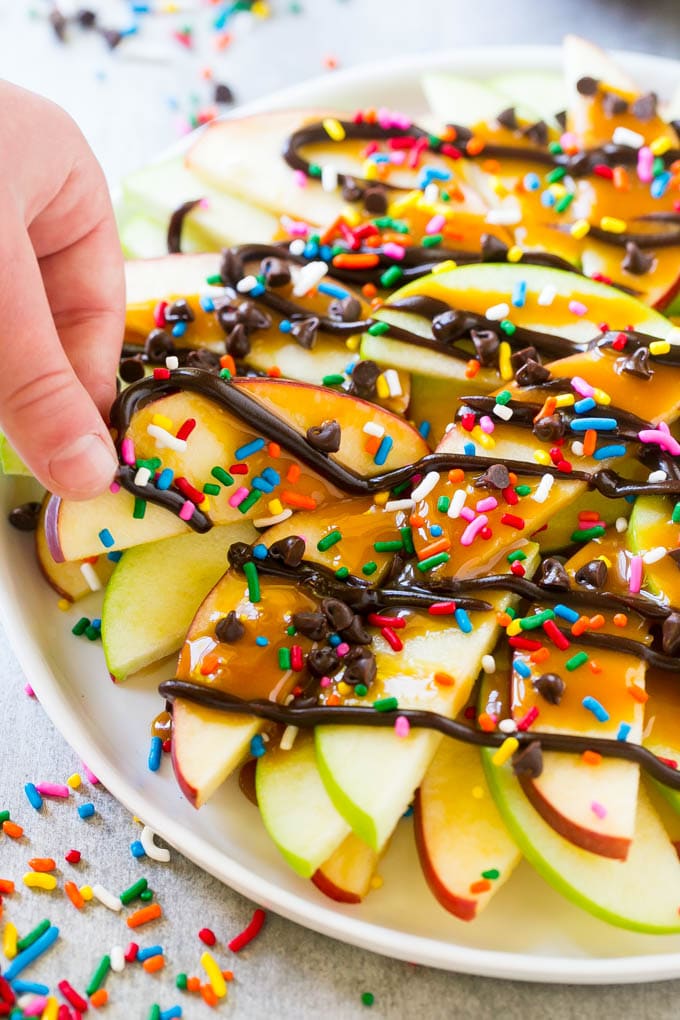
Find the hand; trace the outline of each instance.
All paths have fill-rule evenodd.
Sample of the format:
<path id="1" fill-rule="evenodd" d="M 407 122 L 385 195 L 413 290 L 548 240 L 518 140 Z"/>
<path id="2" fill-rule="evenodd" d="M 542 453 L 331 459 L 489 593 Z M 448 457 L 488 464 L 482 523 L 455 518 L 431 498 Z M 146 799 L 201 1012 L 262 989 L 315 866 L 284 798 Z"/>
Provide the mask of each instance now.
<path id="1" fill-rule="evenodd" d="M 54 493 L 73 499 L 89 498 L 104 490 L 113 479 L 118 460 L 104 420 L 115 394 L 116 369 L 124 330 L 124 287 L 123 262 L 107 186 L 100 167 L 76 125 L 65 112 L 48 101 L 9 84 L 0 81 L 0 157 L 2 161 L 0 191 L 0 428 L 42 484 Z"/>

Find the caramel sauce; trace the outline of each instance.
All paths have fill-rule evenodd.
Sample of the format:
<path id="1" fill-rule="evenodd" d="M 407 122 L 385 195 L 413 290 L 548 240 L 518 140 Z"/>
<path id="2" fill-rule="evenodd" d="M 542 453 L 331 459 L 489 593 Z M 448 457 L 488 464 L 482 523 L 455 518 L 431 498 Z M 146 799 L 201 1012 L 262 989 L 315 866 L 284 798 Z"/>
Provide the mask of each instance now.
<path id="1" fill-rule="evenodd" d="M 161 738 L 164 742 L 172 737 L 172 715 L 168 710 L 163 710 L 153 720 L 151 726 L 151 736 Z"/>

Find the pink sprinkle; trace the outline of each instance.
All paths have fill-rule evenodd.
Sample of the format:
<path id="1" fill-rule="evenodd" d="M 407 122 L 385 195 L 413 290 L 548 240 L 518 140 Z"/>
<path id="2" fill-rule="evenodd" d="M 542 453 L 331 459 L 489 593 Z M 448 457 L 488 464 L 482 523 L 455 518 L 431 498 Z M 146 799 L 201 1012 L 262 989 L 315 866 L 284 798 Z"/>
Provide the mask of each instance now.
<path id="1" fill-rule="evenodd" d="M 244 501 L 248 494 L 249 490 L 245 487 L 239 487 L 231 496 L 228 501 L 230 506 L 236 508 Z"/>
<path id="2" fill-rule="evenodd" d="M 654 443 L 659 445 L 661 449 L 666 451 L 675 456 L 680 455 L 680 445 L 675 438 L 670 435 L 669 429 L 666 423 L 662 422 L 657 429 L 651 429 L 641 430 L 638 435 L 641 442 L 646 443 Z"/>
<path id="3" fill-rule="evenodd" d="M 115 494 L 119 492 L 121 488 L 120 484 L 114 480 L 109 487 L 109 491 L 113 494 Z"/>
<path id="4" fill-rule="evenodd" d="M 476 537 L 484 528 L 488 522 L 488 518 L 483 514 L 481 514 L 466 527 L 461 536 L 460 540 L 460 544 L 464 546 L 470 546 Z"/>
<path id="5" fill-rule="evenodd" d="M 517 729 L 520 731 L 526 731 L 533 723 L 539 714 L 539 710 L 536 706 L 532 706 L 528 711 L 521 719 L 517 721 Z"/>
<path id="6" fill-rule="evenodd" d="M 337 645 L 335 650 L 337 655 L 340 657 L 344 657 L 349 652 L 350 648 L 349 644 L 345 642 L 341 642 L 341 643 Z"/>
<path id="7" fill-rule="evenodd" d="M 54 783 L 42 783 L 36 784 L 36 788 L 41 795 L 44 796 L 62 798 L 67 799 L 70 795 L 70 791 L 68 786 Z"/>
<path id="8" fill-rule="evenodd" d="M 405 113 L 392 113 L 392 122 L 393 126 L 401 130 L 407 130 L 411 127 L 412 123 L 411 119 Z"/>
<path id="9" fill-rule="evenodd" d="M 388 242 L 383 247 L 383 252 L 386 256 L 395 260 L 400 261 L 405 257 L 406 250 L 403 246 L 393 242 Z"/>
<path id="10" fill-rule="evenodd" d="M 573 314 L 577 316 L 582 316 L 586 314 L 589 308 L 582 302 L 573 300 L 568 303 L 568 310 Z"/>
<path id="11" fill-rule="evenodd" d="M 196 508 L 194 504 L 191 500 L 186 500 L 180 510 L 178 515 L 180 519 L 186 522 L 191 520 Z"/>
<path id="12" fill-rule="evenodd" d="M 605 807 L 599 802 L 593 801 L 591 804 L 591 809 L 596 816 L 600 819 L 604 819 L 607 815 L 607 811 Z"/>
<path id="13" fill-rule="evenodd" d="M 644 183 L 650 183 L 653 178 L 653 164 L 654 158 L 651 149 L 647 146 L 643 146 L 638 150 L 637 167 L 637 173 L 640 180 Z"/>
<path id="14" fill-rule="evenodd" d="M 36 696 L 34 691 L 30 684 L 27 683 L 24 688 L 25 694 L 30 697 L 33 698 Z"/>
<path id="15" fill-rule="evenodd" d="M 199 207 L 202 209 L 210 209 L 210 202 L 208 198 L 204 197 L 199 200 Z"/>
<path id="16" fill-rule="evenodd" d="M 392 114 L 390 110 L 382 106 L 377 112 L 377 121 L 380 127 L 388 129 L 392 127 L 394 123 Z"/>
<path id="17" fill-rule="evenodd" d="M 476 516 L 476 512 L 469 507 L 465 506 L 461 508 L 459 515 L 461 517 L 465 520 L 469 522 L 473 521 Z"/>
<path id="18" fill-rule="evenodd" d="M 293 176 L 294 182 L 298 187 L 303 188 L 307 187 L 307 176 L 303 170 L 299 169 L 293 172 Z"/>
<path id="19" fill-rule="evenodd" d="M 485 513 L 494 509 L 498 506 L 498 502 L 496 498 L 492 496 L 489 496 L 477 502 L 475 509 L 480 513 Z"/>
<path id="20" fill-rule="evenodd" d="M 309 232 L 309 226 L 305 223 L 301 221 L 296 221 L 285 215 L 280 218 L 281 225 L 287 233 L 293 237 L 306 238 Z"/>
<path id="21" fill-rule="evenodd" d="M 364 158 L 368 158 L 379 150 L 378 142 L 374 141 L 370 141 L 364 148 L 363 153 Z"/>
<path id="22" fill-rule="evenodd" d="M 630 560 L 629 583 L 629 591 L 633 594 L 638 594 L 641 590 L 643 571 L 643 561 L 641 555 L 633 555 Z"/>
<path id="23" fill-rule="evenodd" d="M 593 397 L 595 390 L 586 380 L 580 377 L 576 376 L 572 378 L 571 383 L 572 388 L 583 397 Z"/>
<path id="24" fill-rule="evenodd" d="M 560 139 L 560 144 L 563 149 L 567 150 L 574 147 L 579 148 L 579 138 L 572 132 L 564 132 Z"/>
<path id="25" fill-rule="evenodd" d="M 24 1017 L 36 1017 L 41 1015 L 45 1011 L 48 999 L 44 996 L 40 996 L 32 1000 L 30 1004 L 23 1007 L 23 1013 Z"/>
<path id="26" fill-rule="evenodd" d="M 125 464 L 131 466 L 135 464 L 136 459 L 133 441 L 128 436 L 121 442 L 121 455 Z"/>
<path id="27" fill-rule="evenodd" d="M 85 762 L 81 762 L 82 770 L 88 783 L 92 785 L 99 785 L 99 780 L 89 768 Z"/>
<path id="28" fill-rule="evenodd" d="M 442 230 L 446 223 L 445 215 L 439 214 L 432 217 L 425 227 L 426 234 L 433 235 L 438 233 Z"/>
<path id="29" fill-rule="evenodd" d="M 480 419 L 479 423 L 482 430 L 484 432 L 487 434 L 493 433 L 495 429 L 495 424 L 493 420 L 487 415 L 483 415 Z"/>
<path id="30" fill-rule="evenodd" d="M 403 716 L 397 716 L 395 720 L 394 727 L 395 733 L 397 737 L 404 738 L 408 736 L 410 732 L 410 723 L 407 717 Z"/>
<path id="31" fill-rule="evenodd" d="M 404 164 L 406 160 L 406 152 L 401 150 L 395 150 L 390 153 L 389 159 L 391 164 L 400 166 Z"/>
<path id="32" fill-rule="evenodd" d="M 320 687 L 323 688 L 327 688 L 331 685 L 332 681 L 329 677 L 326 676 L 321 678 L 320 683 Z"/>

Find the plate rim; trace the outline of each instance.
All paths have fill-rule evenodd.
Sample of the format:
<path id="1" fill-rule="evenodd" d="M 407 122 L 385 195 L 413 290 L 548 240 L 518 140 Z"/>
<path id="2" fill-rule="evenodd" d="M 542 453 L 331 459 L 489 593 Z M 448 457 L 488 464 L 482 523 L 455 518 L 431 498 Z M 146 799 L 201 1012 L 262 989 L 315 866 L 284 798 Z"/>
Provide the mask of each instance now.
<path id="1" fill-rule="evenodd" d="M 390 957 L 455 972 L 536 983 L 620 984 L 673 979 L 680 975 L 677 952 L 611 957 L 577 957 L 545 956 L 469 947 L 435 938 L 401 932 L 337 912 L 332 905 L 314 903 L 282 888 L 215 848 L 171 816 L 142 791 L 135 789 L 119 772 L 88 731 L 87 723 L 72 707 L 37 643 L 24 639 L 21 601 L 13 599 L 9 584 L 0 575 L 0 619 L 14 653 L 52 723 L 80 758 L 88 762 L 109 792 L 132 813 L 143 818 L 158 835 L 201 868 L 246 897 L 307 928 L 348 943 Z M 496 56 L 512 66 L 539 70 L 555 67 L 560 59 L 560 46 L 480 46 L 395 57 L 333 72 L 333 91 L 366 86 L 387 74 L 403 76 L 454 67 L 461 75 L 472 76 Z M 329 89 L 328 73 L 234 108 L 224 120 L 277 108 L 307 103 L 316 86 Z M 613 55 L 634 66 L 654 66 L 664 75 L 675 74 L 680 82 L 680 61 L 643 52 L 611 51 Z M 159 154 L 156 162 L 184 152 L 195 136 L 193 132 Z M 0 555 L 6 551 L 10 528 L 0 530 Z M 1 488 L 14 484 L 12 478 L 0 477 Z"/>

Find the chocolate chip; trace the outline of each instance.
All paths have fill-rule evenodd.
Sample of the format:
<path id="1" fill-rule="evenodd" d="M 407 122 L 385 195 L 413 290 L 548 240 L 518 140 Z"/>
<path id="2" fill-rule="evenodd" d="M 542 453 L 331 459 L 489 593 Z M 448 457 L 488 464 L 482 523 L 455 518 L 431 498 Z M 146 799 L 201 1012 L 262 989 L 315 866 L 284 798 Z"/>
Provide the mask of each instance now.
<path id="1" fill-rule="evenodd" d="M 90 9 L 82 8 L 76 12 L 75 19 L 79 26 L 85 29 L 89 29 L 95 26 L 97 19 L 96 12 Z"/>
<path id="2" fill-rule="evenodd" d="M 591 97 L 595 95 L 598 90 L 599 82 L 596 78 L 589 76 L 584 76 L 577 81 L 576 86 L 577 91 L 581 96 Z"/>
<path id="3" fill-rule="evenodd" d="M 662 631 L 662 646 L 663 652 L 669 655 L 676 655 L 680 649 L 680 613 L 672 612 L 666 619 L 663 624 Z"/>
<path id="4" fill-rule="evenodd" d="M 655 260 L 655 255 L 642 251 L 634 241 L 628 241 L 626 244 L 626 254 L 622 262 L 622 269 L 634 275 L 643 275 L 649 272 L 654 264 Z"/>
<path id="5" fill-rule="evenodd" d="M 641 346 L 626 356 L 616 359 L 615 366 L 618 371 L 629 374 L 644 380 L 648 380 L 652 378 L 654 371 L 650 365 L 650 354 L 647 346 Z"/>
<path id="6" fill-rule="evenodd" d="M 504 464 L 498 463 L 490 466 L 474 483 L 475 487 L 499 490 L 504 490 L 510 486 L 510 479 L 508 469 Z"/>
<path id="7" fill-rule="evenodd" d="M 123 38 L 123 34 L 119 31 L 114 29 L 107 29 L 100 29 L 100 33 L 110 50 L 115 50 L 121 42 Z"/>
<path id="8" fill-rule="evenodd" d="M 237 360 L 245 358 L 250 352 L 251 346 L 247 331 L 245 327 L 242 323 L 237 323 L 230 331 L 225 340 L 225 352 Z"/>
<path id="9" fill-rule="evenodd" d="M 669 558 L 673 561 L 677 568 L 680 569 L 680 549 L 673 550 L 668 550 L 667 554 Z"/>
<path id="10" fill-rule="evenodd" d="M 314 641 L 320 641 L 324 639 L 328 632 L 328 626 L 325 616 L 319 612 L 300 612 L 292 614 L 292 622 L 298 632 Z"/>
<path id="11" fill-rule="evenodd" d="M 306 546 L 304 539 L 298 536 L 289 536 L 273 543 L 269 548 L 269 553 L 273 558 L 282 561 L 287 567 L 297 567 L 302 561 L 304 557 Z"/>
<path id="12" fill-rule="evenodd" d="M 629 111 L 638 119 L 642 121 L 648 121 L 656 116 L 657 110 L 658 96 L 653 92 L 649 92 L 637 98 L 632 104 Z"/>
<path id="13" fill-rule="evenodd" d="M 606 563 L 601 559 L 595 559 L 590 561 L 576 571 L 574 578 L 578 584 L 591 589 L 601 589 L 605 584 L 607 579 L 608 569 Z"/>
<path id="14" fill-rule="evenodd" d="M 568 114 L 567 110 L 559 110 L 554 116 L 556 121 L 558 125 L 562 131 L 566 131 L 567 127 Z"/>
<path id="15" fill-rule="evenodd" d="M 250 300 L 243 300 L 237 308 L 238 321 L 243 324 L 249 333 L 257 330 L 268 329 L 272 324 L 271 316 L 258 307 L 254 301 Z"/>
<path id="16" fill-rule="evenodd" d="M 605 92 L 602 98 L 602 106 L 606 115 L 611 117 L 620 116 L 626 113 L 628 109 L 628 104 L 626 100 L 614 93 L 609 92 Z"/>
<path id="17" fill-rule="evenodd" d="M 554 673 L 544 673 L 533 681 L 533 686 L 536 691 L 544 700 L 553 705 L 559 705 L 563 697 L 566 685 L 560 676 Z"/>
<path id="18" fill-rule="evenodd" d="M 321 611 L 325 616 L 329 624 L 333 631 L 341 631 L 350 626 L 354 618 L 354 614 L 351 608 L 345 603 L 338 599 L 332 598 L 323 598 L 320 604 Z"/>
<path id="19" fill-rule="evenodd" d="M 535 347 L 528 346 L 517 351 L 511 353 L 510 360 L 511 366 L 515 372 L 524 365 L 530 361 L 535 361 L 540 363 L 540 357 Z"/>
<path id="20" fill-rule="evenodd" d="M 358 321 L 361 316 L 361 305 L 358 299 L 351 295 L 341 299 L 336 299 L 331 302 L 329 306 L 328 313 L 329 317 L 335 321 L 348 322 Z"/>
<path id="21" fill-rule="evenodd" d="M 499 113 L 496 118 L 497 122 L 503 127 L 512 131 L 517 130 L 519 126 L 518 124 L 515 107 L 508 107 Z"/>
<path id="22" fill-rule="evenodd" d="M 236 612 L 232 610 L 217 623 L 215 630 L 215 635 L 219 641 L 230 644 L 238 641 L 245 635 L 245 627 L 238 618 Z"/>
<path id="23" fill-rule="evenodd" d="M 245 542 L 234 542 L 229 547 L 227 551 L 227 559 L 230 566 L 238 569 L 242 568 L 245 563 L 252 561 L 252 550 L 250 545 Z"/>
<path id="24" fill-rule="evenodd" d="M 8 516 L 9 523 L 15 528 L 22 531 L 34 531 L 37 529 L 41 506 L 40 502 L 27 502 L 12 509 Z"/>
<path id="25" fill-rule="evenodd" d="M 360 396 L 369 399 L 375 395 L 377 380 L 381 373 L 380 367 L 374 362 L 370 360 L 361 360 L 355 365 L 351 375 L 352 388 Z"/>
<path id="26" fill-rule="evenodd" d="M 558 414 L 546 416 L 535 422 L 532 429 L 534 435 L 540 440 L 546 442 L 553 442 L 564 436 L 566 428 L 562 416 Z"/>
<path id="27" fill-rule="evenodd" d="M 537 778 L 542 774 L 543 768 L 543 761 L 541 745 L 539 741 L 533 741 L 525 747 L 515 753 L 512 758 L 512 765 L 513 771 L 516 776 L 525 776 L 533 779 Z"/>
<path id="28" fill-rule="evenodd" d="M 535 360 L 529 359 L 515 372 L 515 380 L 519 386 L 526 387 L 540 386 L 547 382 L 551 375 L 550 370 Z"/>
<path id="29" fill-rule="evenodd" d="M 233 103 L 235 99 L 232 89 L 224 83 L 216 83 L 214 89 L 213 97 L 215 103 L 223 105 L 228 105 Z"/>
<path id="30" fill-rule="evenodd" d="M 360 200 L 363 193 L 363 189 L 355 179 L 349 175 L 345 175 L 342 186 L 341 193 L 343 200 L 347 202 L 356 202 Z"/>
<path id="31" fill-rule="evenodd" d="M 570 590 L 571 585 L 569 576 L 564 566 L 561 561 L 554 557 L 548 557 L 541 562 L 537 575 L 535 578 L 537 584 L 543 587 L 554 588 L 560 590 Z"/>
<path id="32" fill-rule="evenodd" d="M 339 423 L 334 418 L 323 422 L 318 426 L 313 426 L 306 430 L 306 437 L 311 446 L 320 451 L 326 453 L 335 453 L 339 450 L 341 442 L 341 431 Z"/>
<path id="33" fill-rule="evenodd" d="M 362 618 L 355 614 L 349 626 L 342 628 L 341 635 L 344 641 L 351 645 L 369 645 L 372 641 L 372 637 L 365 628 L 361 619 Z"/>
<path id="34" fill-rule="evenodd" d="M 60 42 L 64 42 L 66 39 L 66 32 L 68 23 L 66 18 L 61 12 L 56 9 L 54 9 L 49 13 L 48 20 L 53 30 L 55 35 Z"/>
<path id="35" fill-rule="evenodd" d="M 187 354 L 186 363 L 188 367 L 203 369 L 204 371 L 219 372 L 221 368 L 219 356 L 215 352 L 202 348 L 200 349 L 192 350 Z"/>
<path id="36" fill-rule="evenodd" d="M 546 146 L 549 137 L 547 124 L 542 120 L 538 121 L 524 129 L 522 133 L 525 137 L 538 146 Z"/>
<path id="37" fill-rule="evenodd" d="M 144 377 L 145 373 L 145 368 L 140 355 L 126 358 L 120 360 L 118 372 L 123 382 L 128 383 L 132 383 L 137 381 Z"/>
<path id="38" fill-rule="evenodd" d="M 191 322 L 195 320 L 195 315 L 191 307 L 185 298 L 179 298 L 168 305 L 165 309 L 164 316 L 166 321 L 174 323 L 179 322 Z"/>
<path id="39" fill-rule="evenodd" d="M 342 665 L 342 661 L 337 655 L 333 649 L 329 647 L 323 647 L 310 651 L 306 661 L 307 667 L 312 674 L 317 677 L 332 676 L 338 672 Z"/>
<path id="40" fill-rule="evenodd" d="M 483 262 L 491 262 L 506 261 L 509 248 L 507 244 L 493 234 L 483 234 L 481 237 L 481 256 Z"/>
<path id="41" fill-rule="evenodd" d="M 377 671 L 376 659 L 372 652 L 363 647 L 355 647 L 350 650 L 342 661 L 345 666 L 343 680 L 350 685 L 363 684 L 368 687 L 376 677 Z"/>
<path id="42" fill-rule="evenodd" d="M 166 357 L 175 354 L 175 344 L 170 334 L 161 329 L 154 329 L 149 334 L 146 339 L 144 347 L 144 353 L 150 364 L 164 364 Z"/>
<path id="43" fill-rule="evenodd" d="M 287 285 L 291 279 L 291 273 L 289 265 L 283 260 L 275 257 L 270 256 L 262 260 L 261 265 L 261 271 L 265 278 L 267 286 L 275 288 Z"/>
<path id="44" fill-rule="evenodd" d="M 379 215 L 383 215 L 387 212 L 388 204 L 388 199 L 385 187 L 377 185 L 366 188 L 363 195 L 363 204 L 366 211 L 373 214 Z"/>
<path id="45" fill-rule="evenodd" d="M 316 343 L 319 324 L 319 318 L 315 316 L 311 316 L 291 323 L 290 335 L 295 339 L 299 346 L 306 350 L 312 350 Z"/>
<path id="46" fill-rule="evenodd" d="M 432 321 L 432 334 L 435 339 L 445 344 L 451 343 L 463 336 L 467 329 L 468 317 L 466 313 L 455 309 L 449 309 L 435 316 Z"/>
<path id="47" fill-rule="evenodd" d="M 498 335 L 492 330 L 482 330 L 470 329 L 470 335 L 478 360 L 483 367 L 492 366 L 496 364 L 500 341 Z"/>

